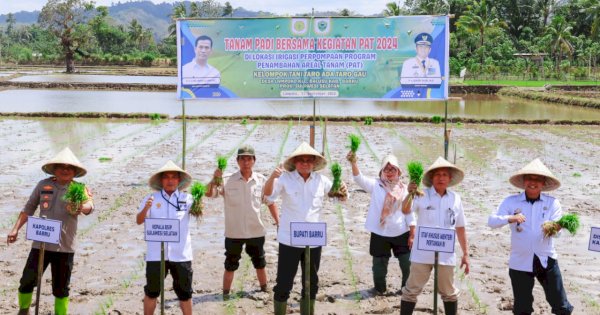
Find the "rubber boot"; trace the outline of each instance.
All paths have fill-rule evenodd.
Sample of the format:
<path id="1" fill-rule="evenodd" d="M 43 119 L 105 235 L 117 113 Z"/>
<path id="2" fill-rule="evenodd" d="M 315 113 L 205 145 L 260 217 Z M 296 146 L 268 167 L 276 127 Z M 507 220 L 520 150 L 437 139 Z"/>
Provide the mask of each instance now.
<path id="1" fill-rule="evenodd" d="M 55 315 L 67 315 L 68 311 L 69 297 L 65 297 L 61 298 L 55 297 Z"/>
<path id="2" fill-rule="evenodd" d="M 401 302 L 400 309 L 400 315 L 412 315 L 416 304 L 415 302 L 410 302 L 402 300 Z"/>
<path id="3" fill-rule="evenodd" d="M 282 302 L 280 301 L 274 300 L 274 314 L 277 315 L 285 315 L 287 312 L 287 301 Z"/>
<path id="4" fill-rule="evenodd" d="M 409 276 L 410 272 L 410 253 L 405 253 L 407 254 L 400 255 L 398 258 L 400 267 L 402 274 L 402 283 L 401 287 L 405 286 Z"/>
<path id="5" fill-rule="evenodd" d="M 300 311 L 301 315 L 314 315 L 315 305 L 315 300 L 313 299 L 308 300 L 308 303 L 305 299 L 301 299 L 300 304 Z"/>
<path id="6" fill-rule="evenodd" d="M 445 302 L 447 301 L 443 302 L 444 306 L 445 314 L 448 315 L 456 315 L 457 313 L 457 301 Z"/>
<path id="7" fill-rule="evenodd" d="M 33 292 L 29 293 L 24 293 L 18 292 L 18 294 L 19 310 L 18 315 L 28 315 L 30 306 L 31 305 Z"/>
<path id="8" fill-rule="evenodd" d="M 373 257 L 373 263 L 372 267 L 374 287 L 378 294 L 382 294 L 386 292 L 387 288 L 386 280 L 389 257 Z"/>

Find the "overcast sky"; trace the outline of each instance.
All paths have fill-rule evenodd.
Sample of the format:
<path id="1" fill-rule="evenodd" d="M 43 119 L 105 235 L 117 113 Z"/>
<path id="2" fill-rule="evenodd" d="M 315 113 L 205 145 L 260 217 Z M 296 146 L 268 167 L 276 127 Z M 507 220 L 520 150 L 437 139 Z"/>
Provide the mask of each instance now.
<path id="1" fill-rule="evenodd" d="M 289 14 L 310 12 L 313 8 L 317 11 L 337 11 L 346 8 L 356 13 L 363 15 L 369 15 L 381 13 L 385 8 L 385 4 L 393 0 L 229 0 L 234 8 L 243 7 L 248 10 L 257 11 L 261 10 L 271 12 L 278 14 Z M 40 10 L 48 0 L 0 0 L 0 14 L 4 14 L 12 12 Z M 105 5 L 109 6 L 113 3 L 118 3 L 118 0 L 95 0 L 96 5 Z M 178 2 L 173 0 L 150 0 L 155 3 L 161 3 L 165 2 L 169 3 Z M 224 5 L 227 0 L 216 0 Z M 119 2 L 129 2 L 129 0 L 122 0 Z"/>

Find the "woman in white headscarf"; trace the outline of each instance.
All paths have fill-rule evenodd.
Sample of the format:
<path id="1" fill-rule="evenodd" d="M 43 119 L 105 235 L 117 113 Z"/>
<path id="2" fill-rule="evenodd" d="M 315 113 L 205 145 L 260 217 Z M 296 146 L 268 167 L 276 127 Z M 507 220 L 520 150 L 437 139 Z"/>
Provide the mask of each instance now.
<path id="1" fill-rule="evenodd" d="M 402 287 L 406 283 L 410 270 L 410 250 L 414 236 L 415 217 L 412 213 L 406 214 L 402 213 L 402 205 L 408 195 L 408 187 L 400 181 L 401 172 L 397 158 L 393 155 L 386 156 L 382 162 L 378 178 L 369 177 L 362 174 L 358 167 L 355 154 L 350 152 L 347 157 L 351 164 L 355 182 L 371 196 L 365 227 L 371 234 L 369 251 L 373 259 L 372 271 L 375 290 L 379 294 L 383 294 L 387 290 L 386 279 L 388 263 L 392 253 L 398 259 L 402 274 Z"/>

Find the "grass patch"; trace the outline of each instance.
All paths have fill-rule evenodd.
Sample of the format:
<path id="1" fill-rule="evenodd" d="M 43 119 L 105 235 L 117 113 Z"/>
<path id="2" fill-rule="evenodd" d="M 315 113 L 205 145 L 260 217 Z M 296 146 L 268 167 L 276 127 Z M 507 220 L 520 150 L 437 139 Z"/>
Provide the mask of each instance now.
<path id="1" fill-rule="evenodd" d="M 372 125 L 373 121 L 373 118 L 369 116 L 370 117 L 366 117 L 364 120 L 364 125 Z"/>
<path id="2" fill-rule="evenodd" d="M 572 176 L 577 178 L 582 177 L 582 174 L 578 172 L 574 172 L 572 175 Z"/>
<path id="3" fill-rule="evenodd" d="M 109 162 L 113 160 L 111 157 L 100 157 L 98 158 L 99 162 Z"/>
<path id="4" fill-rule="evenodd" d="M 543 87 L 548 84 L 557 85 L 580 85 L 589 86 L 600 85 L 600 81 L 575 81 L 577 82 L 569 81 L 550 80 L 542 81 L 532 81 L 528 80 L 524 81 L 518 80 L 465 80 L 462 85 L 503 85 L 521 87 Z"/>
<path id="5" fill-rule="evenodd" d="M 441 123 L 443 119 L 441 118 L 443 117 L 439 116 L 436 115 L 431 117 L 431 122 L 436 123 L 434 124 L 438 124 Z"/>
<path id="6" fill-rule="evenodd" d="M 162 117 L 161 116 L 160 114 L 156 113 L 153 113 L 149 114 L 149 116 L 150 120 L 155 121 L 160 121 Z"/>
<path id="7" fill-rule="evenodd" d="M 503 88 L 497 93 L 504 96 L 509 96 L 516 97 L 533 100 L 540 101 L 570 105 L 595 108 L 600 108 L 600 100 L 592 98 L 579 97 L 566 95 L 561 95 L 561 94 L 548 91 L 536 91 L 526 90 L 515 88 Z"/>

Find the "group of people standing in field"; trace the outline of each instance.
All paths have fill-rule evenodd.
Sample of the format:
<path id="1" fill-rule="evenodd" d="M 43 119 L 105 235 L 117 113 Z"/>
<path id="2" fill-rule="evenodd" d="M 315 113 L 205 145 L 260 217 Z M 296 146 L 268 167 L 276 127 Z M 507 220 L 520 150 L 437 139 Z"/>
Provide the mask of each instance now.
<path id="1" fill-rule="evenodd" d="M 400 162 L 393 154 L 383 159 L 376 178 L 361 173 L 356 154 L 350 152 L 347 156 L 355 183 L 370 195 L 370 203 L 366 213 L 365 229 L 370 233 L 369 253 L 372 257 L 373 294 L 385 294 L 387 290 L 386 278 L 391 255 L 398 259 L 402 274 L 400 315 L 413 314 L 419 295 L 430 277 L 434 264 L 434 252 L 417 249 L 420 235 L 414 232 L 420 226 L 454 229 L 462 254 L 458 261 L 454 253 L 440 253 L 438 284 L 446 315 L 457 314 L 459 292 L 454 283 L 454 270 L 457 263 L 467 275 L 470 269 L 469 252 L 466 229 L 467 223 L 460 195 L 449 188 L 461 183 L 465 172 L 440 156 L 423 174 L 424 191 L 417 191 L 418 183 L 402 183 Z M 274 314 L 287 314 L 288 300 L 300 264 L 304 281 L 305 264 L 304 247 L 292 246 L 290 238 L 290 222 L 320 222 L 324 202 L 332 187 L 332 181 L 320 172 L 327 164 L 326 158 L 306 143 L 302 143 L 268 178 L 252 170 L 256 160 L 255 150 L 248 145 L 238 148 L 236 159 L 239 171 L 225 177 L 220 169 L 215 170 L 206 193 L 207 197 L 222 197 L 225 220 L 225 255 L 223 279 L 223 299 L 229 299 L 234 273 L 238 268 L 243 249 L 249 255 L 256 272 L 260 290 L 269 293 L 264 249 L 266 230 L 260 214 L 262 205 L 266 205 L 276 225 L 279 250 L 275 285 L 273 290 Z M 557 189 L 561 183 L 540 160 L 536 159 L 511 176 L 509 182 L 525 192 L 507 197 L 489 217 L 488 225 L 495 229 L 509 224 L 511 233 L 511 250 L 509 262 L 509 273 L 514 295 L 513 314 L 532 314 L 534 279 L 538 279 L 554 314 L 572 314 L 573 307 L 567 300 L 552 237 L 544 237 L 540 224 L 560 219 L 562 211 L 558 200 L 542 192 Z M 86 189 L 87 201 L 74 210 L 63 198 L 69 184 L 87 173 L 85 168 L 67 147 L 41 168 L 50 176 L 37 184 L 7 238 L 9 244 L 16 241 L 20 229 L 39 207 L 41 215 L 62 222 L 60 244 L 46 246 L 43 270 L 51 264 L 52 284 L 56 314 L 68 314 L 70 278 L 73 264 L 77 218 L 80 214 L 89 215 L 94 209 L 92 194 Z M 166 274 L 171 274 L 174 288 L 183 314 L 192 314 L 192 245 L 189 228 L 192 197 L 186 190 L 193 180 L 189 173 L 170 161 L 150 176 L 148 183 L 154 191 L 141 200 L 135 220 L 137 224 L 143 224 L 146 218 L 167 218 L 180 220 L 180 242 L 165 243 Z M 146 281 L 143 304 L 144 314 L 153 314 L 160 294 L 160 243 L 147 242 L 146 265 Z M 18 290 L 19 314 L 28 314 L 38 273 L 39 242 L 34 242 L 24 267 Z M 305 287 L 302 280 L 301 314 L 313 314 L 319 283 L 318 277 L 322 247 L 310 247 L 310 288 Z M 347 187 L 343 182 L 340 191 L 347 197 Z"/>

